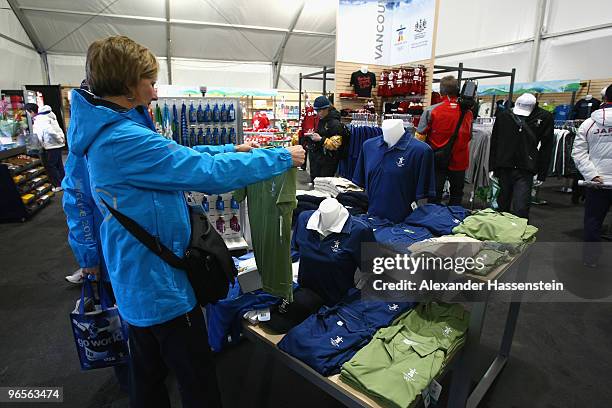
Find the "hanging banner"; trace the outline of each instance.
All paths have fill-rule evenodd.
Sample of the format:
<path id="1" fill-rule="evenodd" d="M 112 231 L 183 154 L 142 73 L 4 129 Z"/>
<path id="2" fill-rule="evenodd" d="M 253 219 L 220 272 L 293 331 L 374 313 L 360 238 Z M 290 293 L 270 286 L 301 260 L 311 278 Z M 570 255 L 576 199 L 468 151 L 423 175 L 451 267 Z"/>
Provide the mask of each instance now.
<path id="1" fill-rule="evenodd" d="M 435 0 L 398 0 L 394 1 L 372 0 L 339 0 L 339 5 L 337 29 L 337 60 L 367 64 L 384 65 L 397 65 L 432 58 L 433 32 L 435 24 Z"/>
<path id="2" fill-rule="evenodd" d="M 576 80 L 564 80 L 544 81 L 524 83 L 515 83 L 514 86 L 513 94 L 518 95 L 526 93 L 530 93 L 534 94 L 539 93 L 561 93 L 578 91 L 581 87 L 580 80 L 574 79 Z M 478 85 L 478 94 L 482 96 L 489 95 L 505 95 L 509 93 L 509 84 L 504 84 L 500 85 Z"/>

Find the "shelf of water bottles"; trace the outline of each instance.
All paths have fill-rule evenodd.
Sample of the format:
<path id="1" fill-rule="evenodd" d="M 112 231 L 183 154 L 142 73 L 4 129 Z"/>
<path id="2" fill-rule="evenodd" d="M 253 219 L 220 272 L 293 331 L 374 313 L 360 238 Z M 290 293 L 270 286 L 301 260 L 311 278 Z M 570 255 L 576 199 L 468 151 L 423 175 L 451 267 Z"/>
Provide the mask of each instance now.
<path id="1" fill-rule="evenodd" d="M 201 203 L 213 227 L 217 230 L 224 240 L 230 250 L 236 250 L 249 248 L 247 242 L 244 238 L 244 233 L 245 227 L 242 222 L 245 218 L 245 213 L 241 203 L 237 202 L 231 193 L 220 194 L 216 195 L 209 195 L 202 193 L 192 192 L 191 194 L 196 201 Z"/>
<path id="2" fill-rule="evenodd" d="M 237 144 L 241 143 L 241 135 L 238 126 L 239 120 L 239 101 L 235 99 L 194 98 L 183 99 L 160 98 L 154 108 L 154 121 L 158 132 L 184 146 Z"/>

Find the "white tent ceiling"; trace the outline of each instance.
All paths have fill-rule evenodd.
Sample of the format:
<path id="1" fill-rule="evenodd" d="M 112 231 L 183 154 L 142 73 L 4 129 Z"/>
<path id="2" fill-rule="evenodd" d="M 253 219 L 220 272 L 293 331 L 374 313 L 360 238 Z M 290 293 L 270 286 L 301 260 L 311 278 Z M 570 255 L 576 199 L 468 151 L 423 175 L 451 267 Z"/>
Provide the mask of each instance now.
<path id="1" fill-rule="evenodd" d="M 188 85 L 204 81 L 209 85 L 265 87 L 297 87 L 298 72 L 308 73 L 335 64 L 336 0 L 0 0 L 0 49 L 7 72 L 0 79 L 0 85 L 12 80 L 16 84 L 44 82 L 44 68 L 38 80 L 37 51 L 48 54 L 50 78 L 53 83 L 78 84 L 84 73 L 84 58 L 88 45 L 94 40 L 116 34 L 126 35 L 150 48 L 160 59 L 160 83 L 167 83 L 170 69 L 173 83 Z M 534 77 L 538 80 L 610 77 L 612 73 L 605 62 L 612 38 L 612 0 L 592 0 L 586 8 L 572 0 L 515 0 L 511 2 L 492 2 L 488 0 L 441 0 L 436 52 L 438 63 L 448 65 L 463 62 L 471 67 L 505 70 L 517 67 L 517 79 L 522 82 Z M 538 32 L 538 4 L 544 4 L 545 14 L 540 28 L 541 44 L 536 48 L 534 39 Z M 541 54 L 535 70 L 531 61 L 537 50 Z M 319 81 L 306 85 L 311 91 L 321 87 Z M 276 75 L 275 62 L 281 66 L 280 75 Z M 25 23 L 25 32 L 18 17 Z M 17 17 L 9 6 L 17 10 Z"/>

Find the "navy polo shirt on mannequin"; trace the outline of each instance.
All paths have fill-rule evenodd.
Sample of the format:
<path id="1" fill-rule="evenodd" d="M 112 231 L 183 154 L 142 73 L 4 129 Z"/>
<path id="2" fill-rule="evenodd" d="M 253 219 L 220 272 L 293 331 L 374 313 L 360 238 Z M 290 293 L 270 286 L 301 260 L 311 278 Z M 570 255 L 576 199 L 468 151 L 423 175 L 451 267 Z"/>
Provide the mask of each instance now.
<path id="1" fill-rule="evenodd" d="M 333 305 L 340 301 L 350 288 L 354 287 L 354 275 L 361 262 L 361 242 L 375 242 L 375 238 L 371 229 L 366 223 L 350 215 L 340 233 L 332 233 L 325 238 L 319 232 L 305 228 L 314 211 L 303 211 L 298 218 L 293 239 L 292 247 L 300 252 L 300 262 L 298 276 L 298 285 L 312 290 L 322 297 L 326 304 Z"/>
<path id="2" fill-rule="evenodd" d="M 411 131 L 407 131 L 394 146 L 389 147 L 382 136 L 367 140 L 364 144 L 360 154 L 352 181 L 356 184 L 365 188 L 368 195 L 369 203 L 368 214 L 388 219 L 396 223 L 400 223 L 412 212 L 411 203 L 426 197 L 435 197 L 434 155 L 429 145 L 414 138 Z"/>

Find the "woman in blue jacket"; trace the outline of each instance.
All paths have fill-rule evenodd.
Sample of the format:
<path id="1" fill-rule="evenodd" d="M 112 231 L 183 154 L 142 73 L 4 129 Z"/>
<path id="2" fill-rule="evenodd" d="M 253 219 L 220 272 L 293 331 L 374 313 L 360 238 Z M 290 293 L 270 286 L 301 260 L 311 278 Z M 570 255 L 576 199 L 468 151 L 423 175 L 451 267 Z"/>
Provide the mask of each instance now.
<path id="1" fill-rule="evenodd" d="M 193 149 L 181 146 L 157 134 L 146 107 L 154 97 L 158 65 L 154 55 L 146 48 L 123 36 L 116 36 L 93 42 L 88 49 L 86 64 L 87 80 L 92 93 L 82 90 L 72 90 L 71 120 L 79 130 L 69 137 L 69 145 L 74 156 L 87 157 L 92 194 L 104 218 L 100 228 L 102 250 L 121 316 L 129 323 L 131 360 L 130 397 L 132 407 L 170 406 L 164 382 L 168 369 L 175 371 L 179 383 L 184 407 L 210 407 L 221 406 L 215 371 L 210 353 L 203 316 L 185 272 L 171 267 L 141 244 L 110 215 L 101 199 L 134 220 L 179 256 L 183 256 L 190 239 L 190 221 L 183 191 L 200 191 L 211 194 L 227 192 L 273 177 L 303 163 L 304 152 L 300 145 L 285 149 L 252 149 L 250 145 L 198 146 Z"/>

